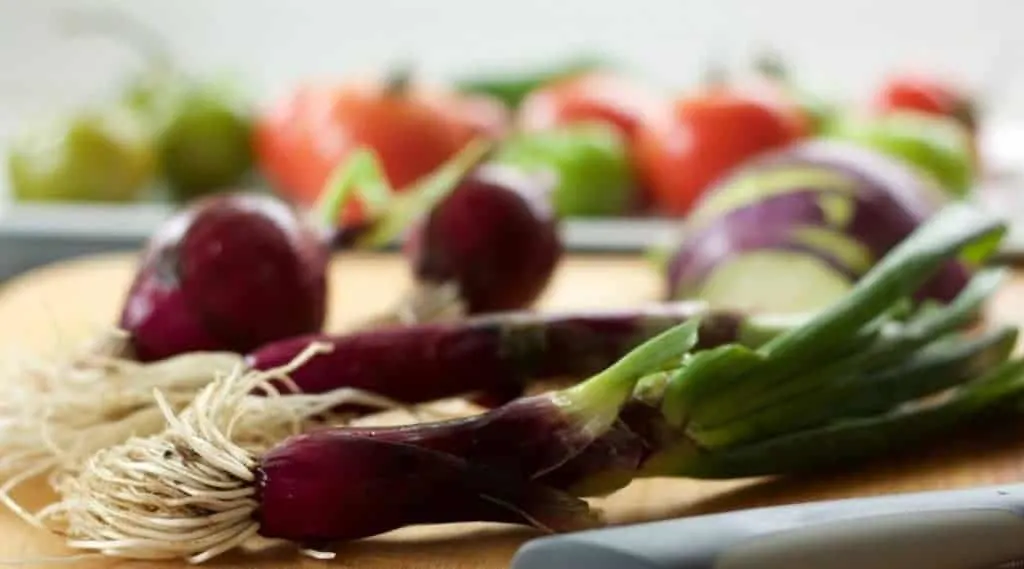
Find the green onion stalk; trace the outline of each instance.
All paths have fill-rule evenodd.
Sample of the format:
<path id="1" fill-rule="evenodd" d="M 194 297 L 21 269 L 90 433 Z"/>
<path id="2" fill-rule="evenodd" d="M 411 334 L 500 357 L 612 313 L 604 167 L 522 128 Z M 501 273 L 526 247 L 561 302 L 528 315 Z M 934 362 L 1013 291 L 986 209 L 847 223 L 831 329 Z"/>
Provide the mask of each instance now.
<path id="1" fill-rule="evenodd" d="M 600 444 L 574 458 L 562 472 L 549 474 L 556 483 L 583 494 L 605 494 L 638 477 L 730 478 L 798 473 L 870 457 L 910 444 L 954 426 L 983 411 L 1010 409 L 1024 388 L 1024 361 L 1012 358 L 1019 330 L 1010 326 L 972 326 L 1006 274 L 998 267 L 979 270 L 965 289 L 949 305 L 921 305 L 908 310 L 910 296 L 945 260 L 958 255 L 969 263 L 981 264 L 998 245 L 1006 227 L 969 207 L 957 204 L 944 210 L 885 257 L 846 297 L 806 322 L 756 348 L 732 344 L 688 354 L 680 367 L 640 382 L 610 437 L 644 447 L 640 461 L 625 471 L 602 467 Z"/>

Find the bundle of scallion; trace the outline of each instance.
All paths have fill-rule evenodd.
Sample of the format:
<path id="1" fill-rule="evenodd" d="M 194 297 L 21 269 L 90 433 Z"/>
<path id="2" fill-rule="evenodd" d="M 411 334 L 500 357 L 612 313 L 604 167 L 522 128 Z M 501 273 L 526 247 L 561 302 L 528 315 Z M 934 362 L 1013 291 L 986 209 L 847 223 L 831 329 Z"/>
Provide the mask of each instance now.
<path id="1" fill-rule="evenodd" d="M 981 412 L 1012 408 L 1024 390 L 1024 360 L 1011 359 L 1016 329 L 973 327 L 980 308 L 1001 280 L 999 270 L 981 270 L 955 301 L 943 306 L 909 304 L 914 291 L 945 261 L 957 255 L 979 264 L 997 247 L 1006 227 L 966 205 L 957 204 L 941 211 L 885 257 L 847 296 L 809 319 L 756 346 L 728 345 L 699 349 L 700 319 L 692 319 L 647 341 L 589 379 L 568 388 L 520 398 L 498 408 L 470 417 L 390 427 L 323 427 L 278 441 L 239 441 L 234 428 L 267 402 L 250 394 L 268 380 L 266 375 L 242 371 L 211 383 L 180 414 L 164 405 L 168 427 L 158 435 L 132 439 L 94 454 L 81 472 L 64 478 L 56 487 L 62 499 L 31 519 L 67 537 L 70 546 L 119 557 L 207 560 L 258 537 L 286 540 L 312 550 L 414 524 L 481 520 L 525 524 L 553 531 L 569 531 L 602 523 L 584 498 L 614 491 L 638 478 L 652 476 L 725 477 L 787 473 L 871 455 L 940 434 Z"/>

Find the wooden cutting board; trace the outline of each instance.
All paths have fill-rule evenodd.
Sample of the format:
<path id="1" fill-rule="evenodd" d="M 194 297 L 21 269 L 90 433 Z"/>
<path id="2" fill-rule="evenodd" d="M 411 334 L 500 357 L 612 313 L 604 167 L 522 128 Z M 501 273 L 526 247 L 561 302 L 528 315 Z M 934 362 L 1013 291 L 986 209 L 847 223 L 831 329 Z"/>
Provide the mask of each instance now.
<path id="1" fill-rule="evenodd" d="M 1016 424 L 982 425 L 962 430 L 956 437 L 851 470 L 807 479 L 701 482 L 686 480 L 651 480 L 640 482 L 598 502 L 613 523 L 619 523 L 803 501 L 1003 483 L 1024 479 L 1024 420 Z M 26 274 L 0 288 L 0 351 L 37 351 L 75 345 L 112 322 L 133 270 L 133 256 L 113 255 L 61 263 Z M 407 529 L 340 547 L 332 566 L 371 569 L 485 569 L 506 567 L 517 547 L 536 532 L 494 525 L 467 524 Z M 573 257 L 564 263 L 539 307 L 576 308 L 626 306 L 658 298 L 659 278 L 641 258 Z M 350 255 L 338 258 L 333 267 L 330 325 L 333 329 L 384 310 L 409 284 L 409 276 L 400 260 L 387 256 Z M 60 540 L 25 525 L 6 510 L 0 511 L 0 560 L 34 559 L 67 553 Z M 259 569 L 324 566 L 325 562 L 300 558 L 287 549 L 254 556 L 230 555 L 215 562 L 226 569 Z M 990 307 L 992 318 L 1024 324 L 1024 273 L 1014 276 Z M 41 485 L 27 487 L 18 497 L 31 507 L 47 495 Z M 126 567 L 173 567 L 181 564 L 128 562 Z M 91 568 L 114 567 L 113 559 L 80 563 Z"/>

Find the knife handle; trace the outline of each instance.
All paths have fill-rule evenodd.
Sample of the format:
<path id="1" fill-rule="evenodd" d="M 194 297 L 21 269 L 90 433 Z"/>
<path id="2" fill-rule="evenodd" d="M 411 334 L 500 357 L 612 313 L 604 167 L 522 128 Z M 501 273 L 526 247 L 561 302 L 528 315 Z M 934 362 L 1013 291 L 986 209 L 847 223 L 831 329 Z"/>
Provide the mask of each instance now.
<path id="1" fill-rule="evenodd" d="M 975 569 L 1024 557 L 1024 485 L 930 492 L 817 502 L 764 508 L 599 529 L 545 537 L 528 542 L 515 555 L 511 569 L 550 569 L 577 567 L 592 569 L 790 569 L 798 567 L 821 569 L 905 569 L 909 567 L 927 567 L 931 569 Z"/>

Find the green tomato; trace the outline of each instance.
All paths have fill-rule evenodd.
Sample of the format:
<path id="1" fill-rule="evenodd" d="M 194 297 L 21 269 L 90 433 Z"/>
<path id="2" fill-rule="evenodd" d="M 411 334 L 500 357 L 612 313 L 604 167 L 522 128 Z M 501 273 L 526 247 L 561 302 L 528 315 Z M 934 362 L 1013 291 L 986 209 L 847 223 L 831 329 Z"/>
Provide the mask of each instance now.
<path id="1" fill-rule="evenodd" d="M 159 122 L 158 149 L 161 166 L 169 189 L 176 200 L 185 201 L 239 184 L 252 168 L 254 158 L 251 143 L 251 124 L 248 118 L 214 93 L 196 90 L 177 98 Z"/>
<path id="2" fill-rule="evenodd" d="M 547 171 L 553 173 L 557 180 L 552 196 L 552 203 L 558 215 L 562 217 L 612 216 L 624 214 L 631 205 L 634 194 L 634 179 L 625 138 L 614 126 L 593 122 L 574 124 L 537 132 L 519 133 L 509 138 L 496 152 L 495 161 L 517 167 L 527 171 Z"/>
<path id="3" fill-rule="evenodd" d="M 136 201 L 153 181 L 157 171 L 155 150 L 146 125 L 137 114 L 122 108 L 112 109 L 89 109 L 74 116 L 68 121 L 59 121 L 23 135 L 11 145 L 7 158 L 8 174 L 11 190 L 16 199 L 26 201 L 123 202 Z"/>
<path id="4" fill-rule="evenodd" d="M 911 111 L 900 111 L 879 116 L 863 118 L 847 118 L 834 122 L 827 135 L 870 147 L 903 160 L 935 180 L 954 197 L 961 198 L 968 194 L 974 182 L 975 173 L 970 133 L 960 124 L 952 119 Z"/>
<path id="5" fill-rule="evenodd" d="M 123 101 L 146 116 L 156 139 L 158 157 L 166 186 L 172 198 L 178 201 L 186 201 L 239 185 L 252 169 L 254 159 L 251 137 L 251 119 L 233 85 L 224 82 L 200 81 L 171 69 L 157 69 L 139 76 L 128 88 Z"/>

